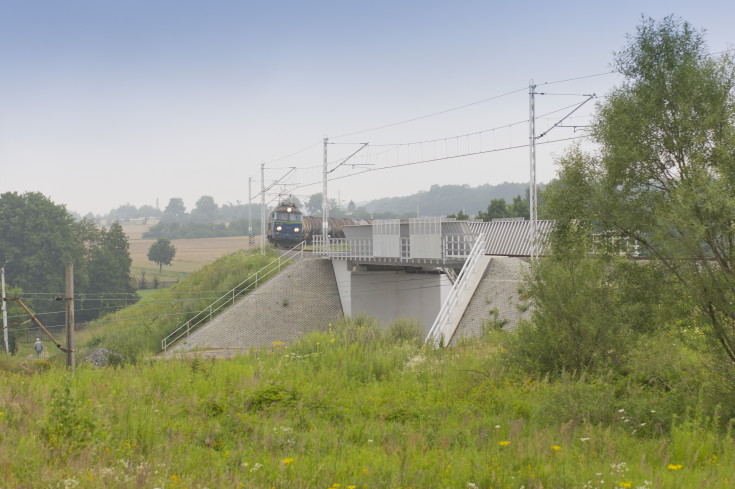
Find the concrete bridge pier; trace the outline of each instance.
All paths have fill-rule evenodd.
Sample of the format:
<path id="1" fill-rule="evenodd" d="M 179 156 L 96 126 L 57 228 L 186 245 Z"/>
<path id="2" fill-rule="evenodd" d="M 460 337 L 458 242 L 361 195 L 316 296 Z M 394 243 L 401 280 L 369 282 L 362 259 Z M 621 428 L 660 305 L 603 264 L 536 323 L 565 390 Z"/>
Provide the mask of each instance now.
<path id="1" fill-rule="evenodd" d="M 401 316 L 418 321 L 423 335 L 427 334 L 443 303 L 452 285 L 447 276 L 434 267 L 428 268 L 388 265 L 360 264 L 347 260 L 332 260 L 333 267 L 344 315 L 353 316 L 363 313 L 369 314 L 382 322 L 388 323 Z"/>

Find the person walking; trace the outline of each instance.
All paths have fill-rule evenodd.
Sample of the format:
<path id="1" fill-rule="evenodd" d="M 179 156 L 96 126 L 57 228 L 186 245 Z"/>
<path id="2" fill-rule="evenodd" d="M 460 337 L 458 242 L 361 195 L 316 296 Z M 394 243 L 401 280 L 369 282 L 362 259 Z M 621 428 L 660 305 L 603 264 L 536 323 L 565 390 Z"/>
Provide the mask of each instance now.
<path id="1" fill-rule="evenodd" d="M 34 343 L 34 348 L 36 352 L 37 356 L 37 358 L 40 358 L 43 348 L 43 345 L 40 339 L 41 338 L 37 338 L 35 344 Z"/>

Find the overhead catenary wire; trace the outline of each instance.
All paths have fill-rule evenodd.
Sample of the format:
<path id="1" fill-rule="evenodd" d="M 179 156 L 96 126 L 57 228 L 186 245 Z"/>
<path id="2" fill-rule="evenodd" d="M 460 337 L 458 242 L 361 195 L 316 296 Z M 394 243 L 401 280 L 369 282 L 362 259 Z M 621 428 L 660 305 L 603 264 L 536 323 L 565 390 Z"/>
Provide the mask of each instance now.
<path id="1" fill-rule="evenodd" d="M 327 179 L 331 181 L 339 180 L 370 172 L 378 171 L 409 166 L 419 165 L 448 160 L 498 152 L 515 150 L 529 147 L 529 143 L 525 143 L 506 147 L 452 155 L 417 161 L 388 165 L 372 168 L 364 168 L 350 173 L 346 175 L 335 176 Z M 542 145 L 581 139 L 587 136 L 571 136 L 573 137 L 563 138 L 553 140 L 537 142 L 536 145 Z M 320 184 L 323 181 L 315 181 L 309 183 L 301 184 L 294 187 L 294 189 L 307 187 Z"/>
<path id="2" fill-rule="evenodd" d="M 528 88 L 524 87 L 501 94 L 459 106 L 425 115 L 416 117 L 393 123 L 383 125 L 364 130 L 356 131 L 331 137 L 334 139 L 356 135 L 396 126 L 444 114 L 494 100 L 525 91 Z"/>

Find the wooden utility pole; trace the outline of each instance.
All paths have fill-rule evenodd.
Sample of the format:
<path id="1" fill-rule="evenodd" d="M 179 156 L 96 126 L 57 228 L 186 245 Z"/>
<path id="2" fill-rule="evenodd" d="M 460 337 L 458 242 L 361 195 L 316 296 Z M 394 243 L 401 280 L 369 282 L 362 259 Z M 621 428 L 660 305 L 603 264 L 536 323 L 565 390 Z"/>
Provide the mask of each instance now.
<path id="1" fill-rule="evenodd" d="M 66 262 L 66 296 L 65 300 L 66 314 L 66 362 L 67 368 L 74 372 L 75 367 L 74 342 L 74 287 L 73 262 Z"/>

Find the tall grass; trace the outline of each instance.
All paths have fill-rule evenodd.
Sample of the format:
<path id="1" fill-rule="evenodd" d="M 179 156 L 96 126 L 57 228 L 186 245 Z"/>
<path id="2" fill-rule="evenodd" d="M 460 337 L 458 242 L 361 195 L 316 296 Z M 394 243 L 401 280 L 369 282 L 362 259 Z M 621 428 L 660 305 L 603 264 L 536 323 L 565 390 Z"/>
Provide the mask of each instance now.
<path id="1" fill-rule="evenodd" d="M 168 361 L 140 360 L 137 364 L 101 370 L 82 364 L 73 377 L 54 365 L 32 368 L 0 362 L 0 479 L 3 487 L 144 487 L 153 488 L 274 487 L 373 488 L 396 487 L 517 488 L 632 488 L 731 487 L 735 462 L 731 427 L 697 408 L 697 391 L 689 398 L 692 409 L 667 410 L 666 389 L 610 374 L 567 373 L 551 378 L 530 378 L 506 360 L 503 333 L 490 333 L 483 340 L 468 342 L 452 349 L 427 349 L 419 342 L 416 325 L 402 320 L 385 327 L 364 316 L 331 324 L 325 331 L 311 333 L 289 346 L 280 342 L 231 360 L 175 359 Z"/>

